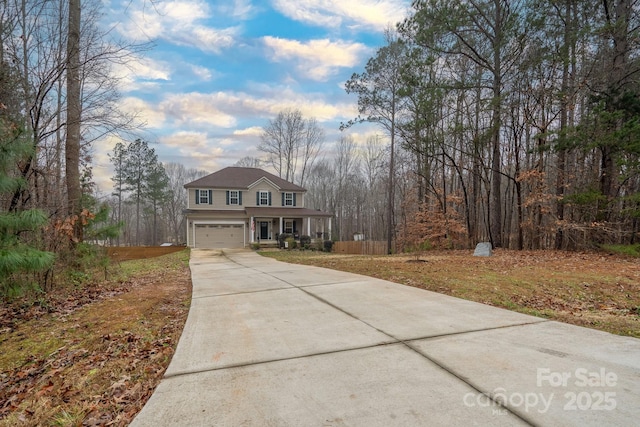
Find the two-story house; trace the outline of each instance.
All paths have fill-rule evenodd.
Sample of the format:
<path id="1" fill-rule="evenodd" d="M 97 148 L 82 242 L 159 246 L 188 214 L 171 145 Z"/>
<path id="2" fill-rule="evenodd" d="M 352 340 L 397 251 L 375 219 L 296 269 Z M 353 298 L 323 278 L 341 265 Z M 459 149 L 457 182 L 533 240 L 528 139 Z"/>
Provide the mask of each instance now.
<path id="1" fill-rule="evenodd" d="M 282 233 L 292 234 L 297 238 L 302 235 L 308 235 L 313 238 L 320 237 L 330 239 L 332 214 L 304 207 L 306 190 L 301 187 L 260 169 L 240 167 L 228 167 L 184 185 L 188 192 L 188 204 L 186 212 L 187 234 L 187 245 L 196 248 L 242 248 L 254 243 L 277 242 L 278 235 Z"/>

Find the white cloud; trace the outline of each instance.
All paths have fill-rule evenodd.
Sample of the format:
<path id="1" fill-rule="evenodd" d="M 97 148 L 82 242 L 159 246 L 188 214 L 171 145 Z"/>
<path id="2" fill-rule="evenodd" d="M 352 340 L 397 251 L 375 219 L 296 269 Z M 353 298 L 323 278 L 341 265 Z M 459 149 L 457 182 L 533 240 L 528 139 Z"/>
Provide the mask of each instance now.
<path id="1" fill-rule="evenodd" d="M 149 127 L 152 128 L 159 128 L 164 125 L 166 118 L 165 114 L 161 111 L 160 111 L 151 104 L 139 98 L 133 97 L 122 98 L 119 104 L 120 109 L 125 112 L 130 114 L 135 115 Z"/>
<path id="2" fill-rule="evenodd" d="M 251 137 L 258 137 L 262 134 L 263 130 L 262 127 L 254 126 L 248 128 L 235 130 L 233 133 L 234 137 L 235 136 L 245 137 L 243 136 Z"/>
<path id="3" fill-rule="evenodd" d="M 171 67 L 166 63 L 162 61 L 158 61 L 148 58 L 136 58 L 124 63 L 116 63 L 111 66 L 111 74 L 113 78 L 118 80 L 118 88 L 122 91 L 129 91 L 148 88 L 156 86 L 161 82 L 170 80 L 172 72 Z"/>
<path id="4" fill-rule="evenodd" d="M 122 35 L 134 40 L 161 39 L 176 45 L 195 47 L 205 52 L 220 53 L 222 49 L 232 47 L 240 30 L 236 27 L 218 29 L 207 26 L 202 23 L 211 17 L 210 6 L 205 0 L 176 0 L 156 3 L 151 7 L 145 2 L 126 3 L 125 14 L 121 15 L 122 23 L 116 27 Z"/>
<path id="5" fill-rule="evenodd" d="M 390 25 L 393 26 L 404 18 L 411 2 L 407 0 L 352 0 L 348 1 L 340 0 L 273 0 L 273 6 L 283 14 L 295 20 L 308 24 L 332 28 L 336 28 L 345 25 L 351 28 L 363 27 L 375 31 L 382 31 Z"/>
<path id="6" fill-rule="evenodd" d="M 147 57 L 143 57 L 129 63 L 128 67 L 135 77 L 154 80 L 163 80 L 167 81 L 170 80 L 171 68 L 166 62 L 154 60 Z"/>
<path id="7" fill-rule="evenodd" d="M 198 77 L 201 81 L 210 81 L 213 77 L 213 73 L 208 68 L 196 65 L 191 65 L 191 69 L 194 75 Z"/>
<path id="8" fill-rule="evenodd" d="M 179 131 L 172 134 L 161 137 L 160 142 L 164 147 L 168 147 L 172 154 L 169 156 L 173 161 L 177 161 L 189 168 L 194 167 L 199 169 L 214 170 L 219 167 L 219 163 L 218 159 L 224 155 L 224 151 L 219 145 L 217 141 L 211 140 L 206 132 L 183 131 Z"/>
<path id="9" fill-rule="evenodd" d="M 352 102 L 333 102 L 326 100 L 323 94 L 313 93 L 299 93 L 289 88 L 263 84 L 254 84 L 251 92 L 175 93 L 165 95 L 164 99 L 154 103 L 135 97 L 128 97 L 121 100 L 120 107 L 124 112 L 137 115 L 150 129 L 161 129 L 170 126 L 181 129 L 189 129 L 194 132 L 211 131 L 212 128 L 233 129 L 242 119 L 266 121 L 286 109 L 299 109 L 305 117 L 314 117 L 320 122 L 351 119 L 357 115 L 357 106 Z M 259 134 L 260 126 L 254 126 L 249 128 L 233 130 L 235 137 L 247 137 Z"/>
<path id="10" fill-rule="evenodd" d="M 251 0 L 235 0 L 231 1 L 220 2 L 223 3 L 216 6 L 216 11 L 220 14 L 228 15 L 234 18 L 239 19 L 245 20 L 250 18 L 254 16 L 258 9 L 252 2 Z"/>
<path id="11" fill-rule="evenodd" d="M 207 134 L 203 132 L 183 131 L 178 131 L 176 133 L 166 136 L 160 138 L 160 142 L 168 147 L 177 148 L 182 152 L 187 153 L 187 154 L 197 149 L 202 149 L 207 147 Z"/>
<path id="12" fill-rule="evenodd" d="M 205 52 L 220 53 L 223 48 L 227 48 L 233 46 L 238 35 L 239 31 L 237 27 L 222 29 L 215 29 L 202 26 L 195 26 L 185 33 L 173 35 L 173 41 L 177 44 L 181 44 L 187 46 L 191 45 L 196 47 Z"/>
<path id="13" fill-rule="evenodd" d="M 221 158 L 224 157 L 224 150 L 218 147 L 214 147 L 206 152 L 199 152 L 193 153 L 189 155 L 190 162 L 192 162 L 192 167 L 203 170 L 210 171 L 212 172 L 221 168 Z"/>
<path id="14" fill-rule="evenodd" d="M 218 106 L 225 112 L 235 117 L 260 118 L 269 118 L 273 117 L 284 109 L 299 109 L 305 117 L 314 117 L 321 122 L 350 117 L 354 117 L 357 113 L 356 106 L 352 103 L 327 102 L 322 94 L 306 93 L 299 93 L 287 88 L 265 85 L 255 85 L 252 93 L 238 92 L 218 92 L 210 95 L 210 99 L 213 104 Z"/>
<path id="15" fill-rule="evenodd" d="M 214 126 L 224 128 L 229 128 L 235 126 L 236 122 L 236 118 L 220 110 L 217 106 L 220 105 L 216 100 L 217 96 L 213 95 L 197 93 L 188 93 L 184 94 L 172 94 L 159 103 L 159 109 L 168 116 L 172 117 L 177 121 L 179 125 L 199 125 Z"/>
<path id="16" fill-rule="evenodd" d="M 361 62 L 362 58 L 370 51 L 364 44 L 341 41 L 331 41 L 327 39 L 317 39 L 304 42 L 267 36 L 263 38 L 264 45 L 273 52 L 270 56 L 274 62 L 294 61 L 298 72 L 303 76 L 319 81 L 325 81 L 333 75 L 337 74 L 340 68 L 347 67 L 353 67 Z"/>

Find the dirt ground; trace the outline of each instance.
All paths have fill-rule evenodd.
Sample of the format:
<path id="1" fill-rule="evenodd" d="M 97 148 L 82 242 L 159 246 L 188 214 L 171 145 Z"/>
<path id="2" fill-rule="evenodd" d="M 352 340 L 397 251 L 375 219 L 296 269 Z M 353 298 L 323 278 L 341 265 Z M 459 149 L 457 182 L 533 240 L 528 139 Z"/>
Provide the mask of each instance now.
<path id="1" fill-rule="evenodd" d="M 182 246 L 169 246 L 165 247 L 161 246 L 145 246 L 141 247 L 107 247 L 107 255 L 114 261 L 121 261 L 151 258 L 181 251 L 186 248 Z"/>

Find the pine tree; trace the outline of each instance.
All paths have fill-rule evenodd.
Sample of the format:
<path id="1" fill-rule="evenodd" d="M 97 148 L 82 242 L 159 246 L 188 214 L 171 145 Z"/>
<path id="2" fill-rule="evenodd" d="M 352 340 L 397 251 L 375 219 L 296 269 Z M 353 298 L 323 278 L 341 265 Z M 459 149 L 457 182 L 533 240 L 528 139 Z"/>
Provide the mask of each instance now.
<path id="1" fill-rule="evenodd" d="M 157 219 L 160 206 L 166 202 L 170 196 L 169 191 L 169 179 L 163 165 L 158 162 L 151 166 L 147 177 L 147 181 L 146 185 L 147 189 L 147 198 L 150 204 L 151 212 L 153 216 L 152 245 L 157 245 L 158 229 Z"/>
<path id="2" fill-rule="evenodd" d="M 111 179 L 114 183 L 114 192 L 111 194 L 116 197 L 118 202 L 116 210 L 116 223 L 122 223 L 122 206 L 125 190 L 124 160 L 126 153 L 126 148 L 122 142 L 118 142 L 114 147 L 113 154 L 109 154 L 109 157 L 114 166 L 114 175 Z M 118 247 L 120 244 L 120 236 L 118 233 L 116 244 Z"/>
<path id="3" fill-rule="evenodd" d="M 110 160 L 114 164 L 115 176 L 111 179 L 114 183 L 114 194 L 118 199 L 118 210 L 120 210 L 122 200 L 128 195 L 127 203 L 135 204 L 135 226 L 136 234 L 134 242 L 138 246 L 141 242 L 140 220 L 143 212 L 150 212 L 153 216 L 153 233 L 150 240 L 153 244 L 157 244 L 157 219 L 159 210 L 169 197 L 169 179 L 163 166 L 159 161 L 154 149 L 145 141 L 139 139 L 125 145 L 119 142 L 110 156 Z M 119 213 L 117 218 L 121 218 Z"/>
<path id="4" fill-rule="evenodd" d="M 132 200 L 136 207 L 136 231 L 135 244 L 140 245 L 140 225 L 141 211 L 147 198 L 147 185 L 151 169 L 157 162 L 157 156 L 154 149 L 150 148 L 147 142 L 140 139 L 137 139 L 126 147 L 125 158 L 123 165 L 125 190 L 131 194 Z"/>
<path id="5" fill-rule="evenodd" d="M 0 291 L 5 295 L 18 292 L 22 283 L 18 279 L 17 274 L 44 271 L 54 263 L 54 253 L 42 251 L 30 245 L 25 238 L 48 222 L 44 212 L 34 209 L 19 211 L 0 212 Z M 33 145 L 24 136 L 19 127 L 0 116 L 0 194 L 12 194 L 26 184 L 23 179 L 15 177 L 13 170 L 19 162 L 32 155 Z"/>

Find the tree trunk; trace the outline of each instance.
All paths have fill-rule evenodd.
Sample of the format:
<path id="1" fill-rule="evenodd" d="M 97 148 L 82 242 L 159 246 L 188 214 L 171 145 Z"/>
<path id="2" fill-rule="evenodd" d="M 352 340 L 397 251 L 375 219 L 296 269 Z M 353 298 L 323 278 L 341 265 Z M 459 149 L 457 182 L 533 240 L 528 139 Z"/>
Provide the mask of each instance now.
<path id="1" fill-rule="evenodd" d="M 501 177 L 501 144 L 500 133 L 502 124 L 501 119 L 501 109 L 502 61 L 501 52 L 503 41 L 502 27 L 504 18 L 501 0 L 495 0 L 495 37 L 493 43 L 493 97 L 492 102 L 493 106 L 492 141 L 492 166 L 490 212 L 491 243 L 493 247 L 502 247 L 502 208 L 501 204 L 502 198 Z"/>
<path id="2" fill-rule="evenodd" d="M 561 91 L 560 132 L 561 138 L 567 138 L 569 100 L 573 97 L 569 93 L 569 73 L 571 61 L 570 58 L 571 47 L 573 20 L 571 6 L 572 0 L 565 0 L 564 21 L 565 24 L 563 45 L 561 50 L 563 65 L 562 74 Z M 563 247 L 564 241 L 563 223 L 564 219 L 564 204 L 566 161 L 566 149 L 559 146 L 556 163 L 557 168 L 556 183 L 556 213 L 557 221 L 559 225 L 556 227 L 555 248 L 559 250 Z"/>
<path id="3" fill-rule="evenodd" d="M 500 133 L 501 123 L 500 80 L 499 71 L 497 71 L 494 77 L 493 111 L 492 148 L 491 198 L 490 203 L 491 216 L 490 214 L 491 240 L 493 247 L 502 247 L 502 234 L 501 177 L 501 154 Z M 499 54 L 496 58 L 499 64 Z"/>
<path id="4" fill-rule="evenodd" d="M 81 97 L 80 66 L 80 34 L 81 0 L 69 0 L 69 16 L 67 50 L 67 131 L 65 149 L 67 195 L 67 212 L 69 216 L 80 215 L 81 207 L 80 163 L 79 165 L 80 151 Z M 82 231 L 82 221 L 78 218 L 74 227 L 74 239 L 81 243 L 83 238 Z"/>
<path id="5" fill-rule="evenodd" d="M 387 221 L 387 253 L 392 254 L 393 226 L 394 202 L 394 177 L 395 145 L 395 93 L 393 94 L 394 100 L 392 101 L 391 126 L 390 131 L 391 147 L 389 168 L 388 191 L 388 203 L 387 210 L 388 208 Z"/>

